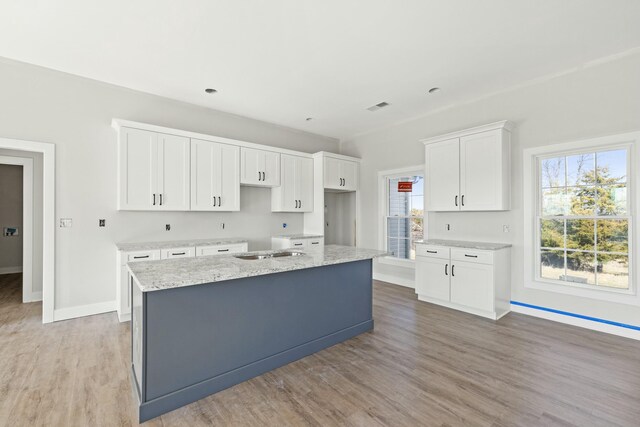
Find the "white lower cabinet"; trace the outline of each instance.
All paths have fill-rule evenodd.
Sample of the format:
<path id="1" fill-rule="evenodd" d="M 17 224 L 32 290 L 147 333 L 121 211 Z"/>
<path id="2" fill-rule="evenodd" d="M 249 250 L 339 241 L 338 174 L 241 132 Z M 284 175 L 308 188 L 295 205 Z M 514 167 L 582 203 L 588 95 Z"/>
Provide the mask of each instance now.
<path id="1" fill-rule="evenodd" d="M 118 256 L 116 294 L 117 314 L 120 322 L 129 321 L 131 317 L 131 280 L 127 265 L 129 263 L 145 261 L 196 257 L 248 252 L 248 245 L 245 241 L 241 243 L 217 244 L 198 246 L 187 246 L 137 251 L 124 251 L 118 250 Z"/>
<path id="2" fill-rule="evenodd" d="M 272 249 L 307 249 L 320 248 L 324 246 L 324 237 L 304 237 L 300 238 L 280 237 L 272 237 Z"/>
<path id="3" fill-rule="evenodd" d="M 483 250 L 418 244 L 416 251 L 415 289 L 419 300 L 434 303 L 496 320 L 510 311 L 510 247 L 494 250 Z"/>

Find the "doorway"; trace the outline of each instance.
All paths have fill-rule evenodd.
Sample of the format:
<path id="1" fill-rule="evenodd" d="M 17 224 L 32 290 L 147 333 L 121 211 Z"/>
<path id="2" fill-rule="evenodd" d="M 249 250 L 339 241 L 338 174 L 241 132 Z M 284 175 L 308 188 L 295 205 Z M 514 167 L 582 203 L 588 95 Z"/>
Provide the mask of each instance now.
<path id="1" fill-rule="evenodd" d="M 42 299 L 41 283 L 34 284 L 33 277 L 33 159 L 24 157 L 0 156 L 0 199 L 2 203 L 0 207 L 0 274 L 22 274 L 22 302 L 28 302 L 37 301 Z"/>

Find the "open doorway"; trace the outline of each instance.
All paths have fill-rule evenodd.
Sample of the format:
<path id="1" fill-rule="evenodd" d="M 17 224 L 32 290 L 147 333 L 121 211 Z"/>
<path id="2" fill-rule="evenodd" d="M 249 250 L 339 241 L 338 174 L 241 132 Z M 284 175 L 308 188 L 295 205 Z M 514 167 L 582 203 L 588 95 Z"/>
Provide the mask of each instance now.
<path id="1" fill-rule="evenodd" d="M 29 302 L 42 300 L 42 282 L 34 283 L 34 250 L 33 233 L 34 223 L 33 200 L 33 159 L 26 157 L 8 156 L 0 155 L 0 209 L 0 274 L 11 276 L 3 278 L 6 286 L 19 287 L 19 289 L 2 289 L 1 291 L 17 295 L 22 302 Z"/>

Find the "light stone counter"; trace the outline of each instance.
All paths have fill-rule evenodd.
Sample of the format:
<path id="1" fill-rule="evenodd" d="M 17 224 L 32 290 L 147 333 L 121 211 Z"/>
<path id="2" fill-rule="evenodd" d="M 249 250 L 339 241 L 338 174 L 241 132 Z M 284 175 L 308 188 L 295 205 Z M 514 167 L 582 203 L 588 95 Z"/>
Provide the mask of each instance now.
<path id="1" fill-rule="evenodd" d="M 444 246 L 462 248 L 482 250 L 493 250 L 493 251 L 502 249 L 507 248 L 512 246 L 511 244 L 497 243 L 477 242 L 463 241 L 451 240 L 431 239 L 427 239 L 429 240 L 417 241 L 416 240 L 416 244 L 420 244 L 440 246 Z"/>
<path id="2" fill-rule="evenodd" d="M 336 245 L 329 245 L 320 250 L 315 249 L 307 252 L 300 250 L 294 252 L 304 252 L 304 255 L 275 258 L 269 258 L 258 260 L 246 260 L 237 258 L 232 255 L 223 255 L 208 257 L 185 258 L 129 263 L 128 267 L 135 281 L 142 292 L 147 292 L 209 283 L 270 274 L 377 258 L 388 254 L 383 251 Z M 266 254 L 283 251 L 258 251 L 250 254 Z"/>
<path id="3" fill-rule="evenodd" d="M 198 239 L 169 241 L 151 242 L 131 243 L 116 243 L 116 247 L 120 250 L 125 251 L 140 251 L 145 250 L 168 249 L 181 247 L 196 246 L 219 245 L 243 243 L 247 243 L 247 239 L 231 238 L 213 238 L 211 239 Z"/>
<path id="4" fill-rule="evenodd" d="M 272 236 L 277 238 L 292 239 L 307 239 L 318 238 L 322 238 L 325 236 L 321 235 L 303 234 L 295 234 L 291 235 L 284 235 Z"/>

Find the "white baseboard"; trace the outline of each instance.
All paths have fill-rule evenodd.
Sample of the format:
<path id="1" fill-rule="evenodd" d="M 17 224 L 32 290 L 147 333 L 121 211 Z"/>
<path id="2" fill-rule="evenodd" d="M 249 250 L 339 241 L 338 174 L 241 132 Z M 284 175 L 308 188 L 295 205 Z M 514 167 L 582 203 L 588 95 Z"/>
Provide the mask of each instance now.
<path id="1" fill-rule="evenodd" d="M 637 340 L 640 340 L 640 331 L 630 329 L 623 327 L 575 317 L 568 315 L 560 314 L 523 306 L 511 304 L 511 311 L 523 314 L 545 319 L 567 324 L 593 330 L 620 336 Z"/>
<path id="2" fill-rule="evenodd" d="M 58 321 L 105 313 L 117 310 L 116 309 L 116 301 L 108 301 L 110 302 L 105 302 L 73 307 L 58 309 L 54 309 L 54 321 Z"/>
<path id="3" fill-rule="evenodd" d="M 410 288 L 415 289 L 415 284 L 413 280 L 409 280 L 390 275 L 379 273 L 373 272 L 373 279 L 390 283 Z"/>
<path id="4" fill-rule="evenodd" d="M 8 274 L 21 273 L 23 269 L 22 266 L 14 266 L 12 267 L 4 267 L 0 268 L 0 275 L 4 274 Z"/>
<path id="5" fill-rule="evenodd" d="M 40 292 L 32 292 L 29 294 L 23 294 L 23 303 L 42 301 L 42 291 L 38 291 Z"/>

